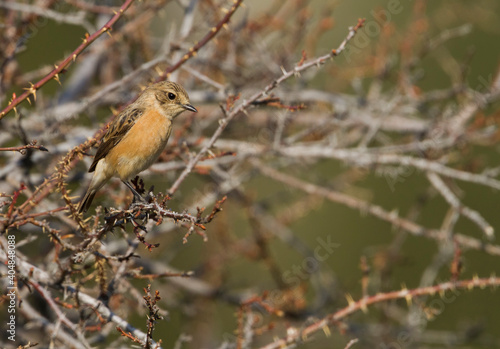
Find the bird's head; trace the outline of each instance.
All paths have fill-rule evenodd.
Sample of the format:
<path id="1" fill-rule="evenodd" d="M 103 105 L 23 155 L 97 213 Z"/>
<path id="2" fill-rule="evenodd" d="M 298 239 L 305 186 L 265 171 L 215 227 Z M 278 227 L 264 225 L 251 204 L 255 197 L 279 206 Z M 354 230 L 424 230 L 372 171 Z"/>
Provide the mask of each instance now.
<path id="1" fill-rule="evenodd" d="M 150 86 L 143 92 L 150 94 L 149 98 L 153 97 L 163 114 L 171 119 L 173 119 L 186 110 L 194 112 L 197 112 L 197 109 L 191 105 L 188 94 L 182 86 L 174 82 L 168 81 L 163 81 Z"/>

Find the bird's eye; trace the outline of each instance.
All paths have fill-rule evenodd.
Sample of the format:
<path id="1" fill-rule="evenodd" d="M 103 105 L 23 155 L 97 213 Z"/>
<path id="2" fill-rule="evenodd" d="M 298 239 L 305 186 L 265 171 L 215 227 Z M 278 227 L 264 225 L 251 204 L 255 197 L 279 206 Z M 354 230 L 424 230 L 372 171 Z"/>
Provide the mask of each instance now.
<path id="1" fill-rule="evenodd" d="M 170 92 L 169 94 L 168 92 L 168 97 L 170 100 L 174 100 L 176 97 L 176 95 L 175 94 Z"/>

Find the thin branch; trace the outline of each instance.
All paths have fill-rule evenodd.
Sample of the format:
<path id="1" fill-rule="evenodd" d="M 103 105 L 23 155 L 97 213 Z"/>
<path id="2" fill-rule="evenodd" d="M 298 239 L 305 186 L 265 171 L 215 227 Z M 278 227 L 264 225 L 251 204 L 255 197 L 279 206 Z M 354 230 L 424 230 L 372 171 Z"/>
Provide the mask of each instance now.
<path id="1" fill-rule="evenodd" d="M 486 176 L 482 174 L 476 174 L 451 168 L 438 162 L 420 158 L 395 154 L 372 154 L 362 151 L 350 149 L 337 149 L 329 147 L 319 146 L 309 146 L 298 145 L 279 149 L 279 153 L 291 157 L 309 157 L 332 158 L 350 162 L 360 166 L 368 166 L 377 164 L 382 165 L 390 165 L 411 166 L 423 171 L 431 171 L 442 175 L 448 177 L 468 182 L 480 184 L 489 187 L 500 190 L 500 181 Z"/>
<path id="2" fill-rule="evenodd" d="M 355 345 L 353 344 L 355 344 L 360 340 L 356 338 L 354 339 L 353 339 L 349 341 L 344 349 L 349 349 Z"/>
<path id="3" fill-rule="evenodd" d="M 57 338 L 57 340 L 61 342 L 61 344 L 68 348 L 81 349 L 88 349 L 84 345 L 75 340 L 74 336 L 73 336 L 68 332 L 59 330 L 59 323 L 54 325 L 54 322 L 41 314 L 28 302 L 23 302 L 22 307 L 19 308 L 19 314 L 22 314 L 29 323 L 33 325 L 32 330 L 33 331 L 37 328 L 39 328 L 48 334 L 52 338 Z M 33 342 L 28 342 L 32 344 L 27 344 L 22 347 L 18 346 L 17 349 L 22 348 L 26 348 L 37 347 L 39 343 Z"/>
<path id="4" fill-rule="evenodd" d="M 357 25 L 349 28 L 349 31 L 346 37 L 338 47 L 327 54 L 301 64 L 297 64 L 294 68 L 288 72 L 284 71 L 282 76 L 276 79 L 259 92 L 256 93 L 248 99 L 244 100 L 236 107 L 224 111 L 225 117 L 219 120 L 219 126 L 208 142 L 189 162 L 186 167 L 168 191 L 169 196 L 176 192 L 182 182 L 186 179 L 189 174 L 204 155 L 215 143 L 227 126 L 235 116 L 242 112 L 246 112 L 247 108 L 260 98 L 267 96 L 270 92 L 283 82 L 288 79 L 301 73 L 313 67 L 318 67 L 324 64 L 329 60 L 337 56 L 344 51 L 347 44 L 356 34 L 358 30 L 362 27 L 365 21 L 364 19 L 359 19 Z"/>
<path id="5" fill-rule="evenodd" d="M 167 68 L 157 80 L 158 81 L 162 80 L 167 79 L 172 72 L 177 70 L 181 66 L 188 60 L 192 57 L 195 56 L 200 49 L 213 39 L 222 28 L 226 28 L 229 21 L 237 9 L 242 4 L 243 0 L 236 0 L 229 10 L 228 10 L 223 18 L 213 27 L 210 30 L 201 40 L 189 49 L 187 53 L 185 53 L 183 57 L 173 65 Z"/>
<path id="6" fill-rule="evenodd" d="M 71 63 L 75 61 L 78 55 L 79 55 L 98 38 L 105 33 L 111 31 L 112 27 L 135 0 L 126 0 L 117 13 L 100 29 L 93 34 L 84 38 L 82 43 L 65 59 L 58 65 L 47 75 L 36 83 L 25 89 L 26 91 L 17 97 L 13 96 L 13 98 L 9 103 L 0 113 L 0 120 L 9 112 L 14 109 L 15 111 L 15 107 L 30 96 L 33 95 L 34 100 L 36 100 L 36 92 L 45 84 L 52 79 L 59 80 L 59 74 L 63 72 Z"/>
<path id="7" fill-rule="evenodd" d="M 445 165 L 439 162 L 417 157 L 395 154 L 384 153 L 370 152 L 371 148 L 364 150 L 352 149 L 346 148 L 342 149 L 315 144 L 310 145 L 306 143 L 288 146 L 282 146 L 274 150 L 284 156 L 290 158 L 330 158 L 345 161 L 360 166 L 385 165 L 391 165 L 408 166 L 416 168 L 422 171 L 430 171 L 446 177 L 457 179 L 465 182 L 469 182 L 483 185 L 500 191 L 500 181 L 489 176 L 485 173 L 473 173 L 452 168 Z M 247 155 L 261 155 L 268 151 L 268 147 L 264 145 L 242 141 L 230 140 L 219 140 L 218 146 L 222 148 L 228 148 L 239 153 L 243 153 Z M 213 143 L 210 141 L 203 142 L 204 148 Z M 419 146 L 412 146 L 416 151 Z"/>
<path id="8" fill-rule="evenodd" d="M 137 338 L 138 338 L 145 344 L 147 337 L 145 333 L 135 328 L 126 321 L 116 314 L 101 301 L 96 299 L 77 289 L 69 285 L 53 285 L 53 278 L 45 271 L 25 261 L 18 255 L 16 260 L 16 264 L 19 275 L 27 280 L 36 280 L 36 282 L 50 285 L 56 289 L 60 289 L 66 293 L 75 297 L 80 304 L 90 306 L 105 319 L 114 323 L 118 326 L 133 334 Z M 3 263 L 7 263 L 8 259 L 6 252 L 2 249 L 0 249 L 0 261 Z M 2 245 L 6 246 L 5 238 L 1 238 Z"/>
<path id="9" fill-rule="evenodd" d="M 476 277 L 472 279 L 453 282 L 446 282 L 432 286 L 412 289 L 403 288 L 403 290 L 384 293 L 379 293 L 375 295 L 362 298 L 358 301 L 354 301 L 349 294 L 347 298 L 349 305 L 301 330 L 297 331 L 288 331 L 288 335 L 260 348 L 261 349 L 280 349 L 304 339 L 313 334 L 320 331 L 329 331 L 328 327 L 336 324 L 347 317 L 358 311 L 366 311 L 368 306 L 383 302 L 399 299 L 404 299 L 409 303 L 415 298 L 428 295 L 433 295 L 437 293 L 442 295 L 447 291 L 455 291 L 459 289 L 468 290 L 475 288 L 496 287 L 500 286 L 500 278 L 492 276 L 489 278 L 480 278 Z"/>
<path id="10" fill-rule="evenodd" d="M 26 155 L 28 149 L 34 149 L 46 152 L 48 152 L 48 149 L 41 145 L 37 145 L 37 141 L 33 140 L 32 142 L 28 144 L 23 146 L 13 147 L 8 147 L 0 148 L 0 151 L 15 151 L 21 153 L 22 155 Z"/>
<path id="11" fill-rule="evenodd" d="M 395 226 L 418 236 L 422 236 L 439 241 L 443 239 L 446 233 L 439 230 L 431 229 L 426 228 L 410 220 L 398 216 L 397 212 L 389 212 L 380 206 L 372 204 L 363 200 L 310 183 L 280 172 L 270 167 L 264 165 L 257 160 L 252 160 L 252 164 L 263 174 L 273 179 L 284 183 L 288 186 L 302 190 L 308 193 L 321 196 L 333 202 L 339 203 L 351 208 L 359 210 L 361 212 L 366 212 Z M 485 251 L 490 254 L 500 256 L 500 245 L 485 244 L 481 241 L 470 237 L 466 235 L 456 233 L 454 236 L 457 242 L 463 247 Z"/>
<path id="12" fill-rule="evenodd" d="M 432 185 L 440 192 L 443 197 L 450 205 L 464 216 L 468 218 L 477 225 L 479 226 L 489 240 L 492 240 L 494 237 L 494 228 L 482 217 L 480 213 L 462 204 L 459 199 L 448 187 L 440 177 L 436 173 L 432 172 L 427 172 L 427 177 Z"/>
<path id="13" fill-rule="evenodd" d="M 80 342 L 87 348 L 92 348 L 87 342 L 81 331 L 79 329 L 77 325 L 71 322 L 61 310 L 52 297 L 49 291 L 43 287 L 36 281 L 32 279 L 28 279 L 28 283 L 34 287 L 43 299 L 48 303 L 50 307 L 55 313 L 59 321 L 65 325 L 74 332 L 77 336 Z"/>
<path id="14" fill-rule="evenodd" d="M 62 13 L 46 8 L 42 8 L 37 6 L 26 4 L 21 3 L 0 1 L 0 7 L 12 10 L 17 11 L 33 14 L 53 20 L 59 23 L 63 23 L 71 25 L 82 26 L 87 30 L 90 31 L 95 29 L 92 24 L 85 19 L 85 12 L 81 11 L 75 14 L 69 13 Z"/>

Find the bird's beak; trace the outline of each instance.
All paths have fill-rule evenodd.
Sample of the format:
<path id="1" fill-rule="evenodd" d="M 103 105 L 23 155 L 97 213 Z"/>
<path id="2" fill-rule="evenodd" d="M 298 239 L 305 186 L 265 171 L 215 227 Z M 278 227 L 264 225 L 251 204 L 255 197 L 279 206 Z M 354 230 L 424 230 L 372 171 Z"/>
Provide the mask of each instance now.
<path id="1" fill-rule="evenodd" d="M 197 109 L 193 106 L 189 104 L 182 104 L 182 107 L 187 110 L 194 112 L 197 112 Z"/>

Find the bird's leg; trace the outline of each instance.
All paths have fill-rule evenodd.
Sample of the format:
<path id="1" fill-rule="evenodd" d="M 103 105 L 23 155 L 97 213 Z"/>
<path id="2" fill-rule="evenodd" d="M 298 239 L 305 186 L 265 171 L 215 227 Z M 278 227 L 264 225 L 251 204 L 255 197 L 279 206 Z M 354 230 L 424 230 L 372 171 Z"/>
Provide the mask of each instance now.
<path id="1" fill-rule="evenodd" d="M 142 202 L 146 202 L 146 201 L 134 188 L 128 181 L 122 181 L 132 192 L 134 196 L 135 199 L 137 199 Z"/>

